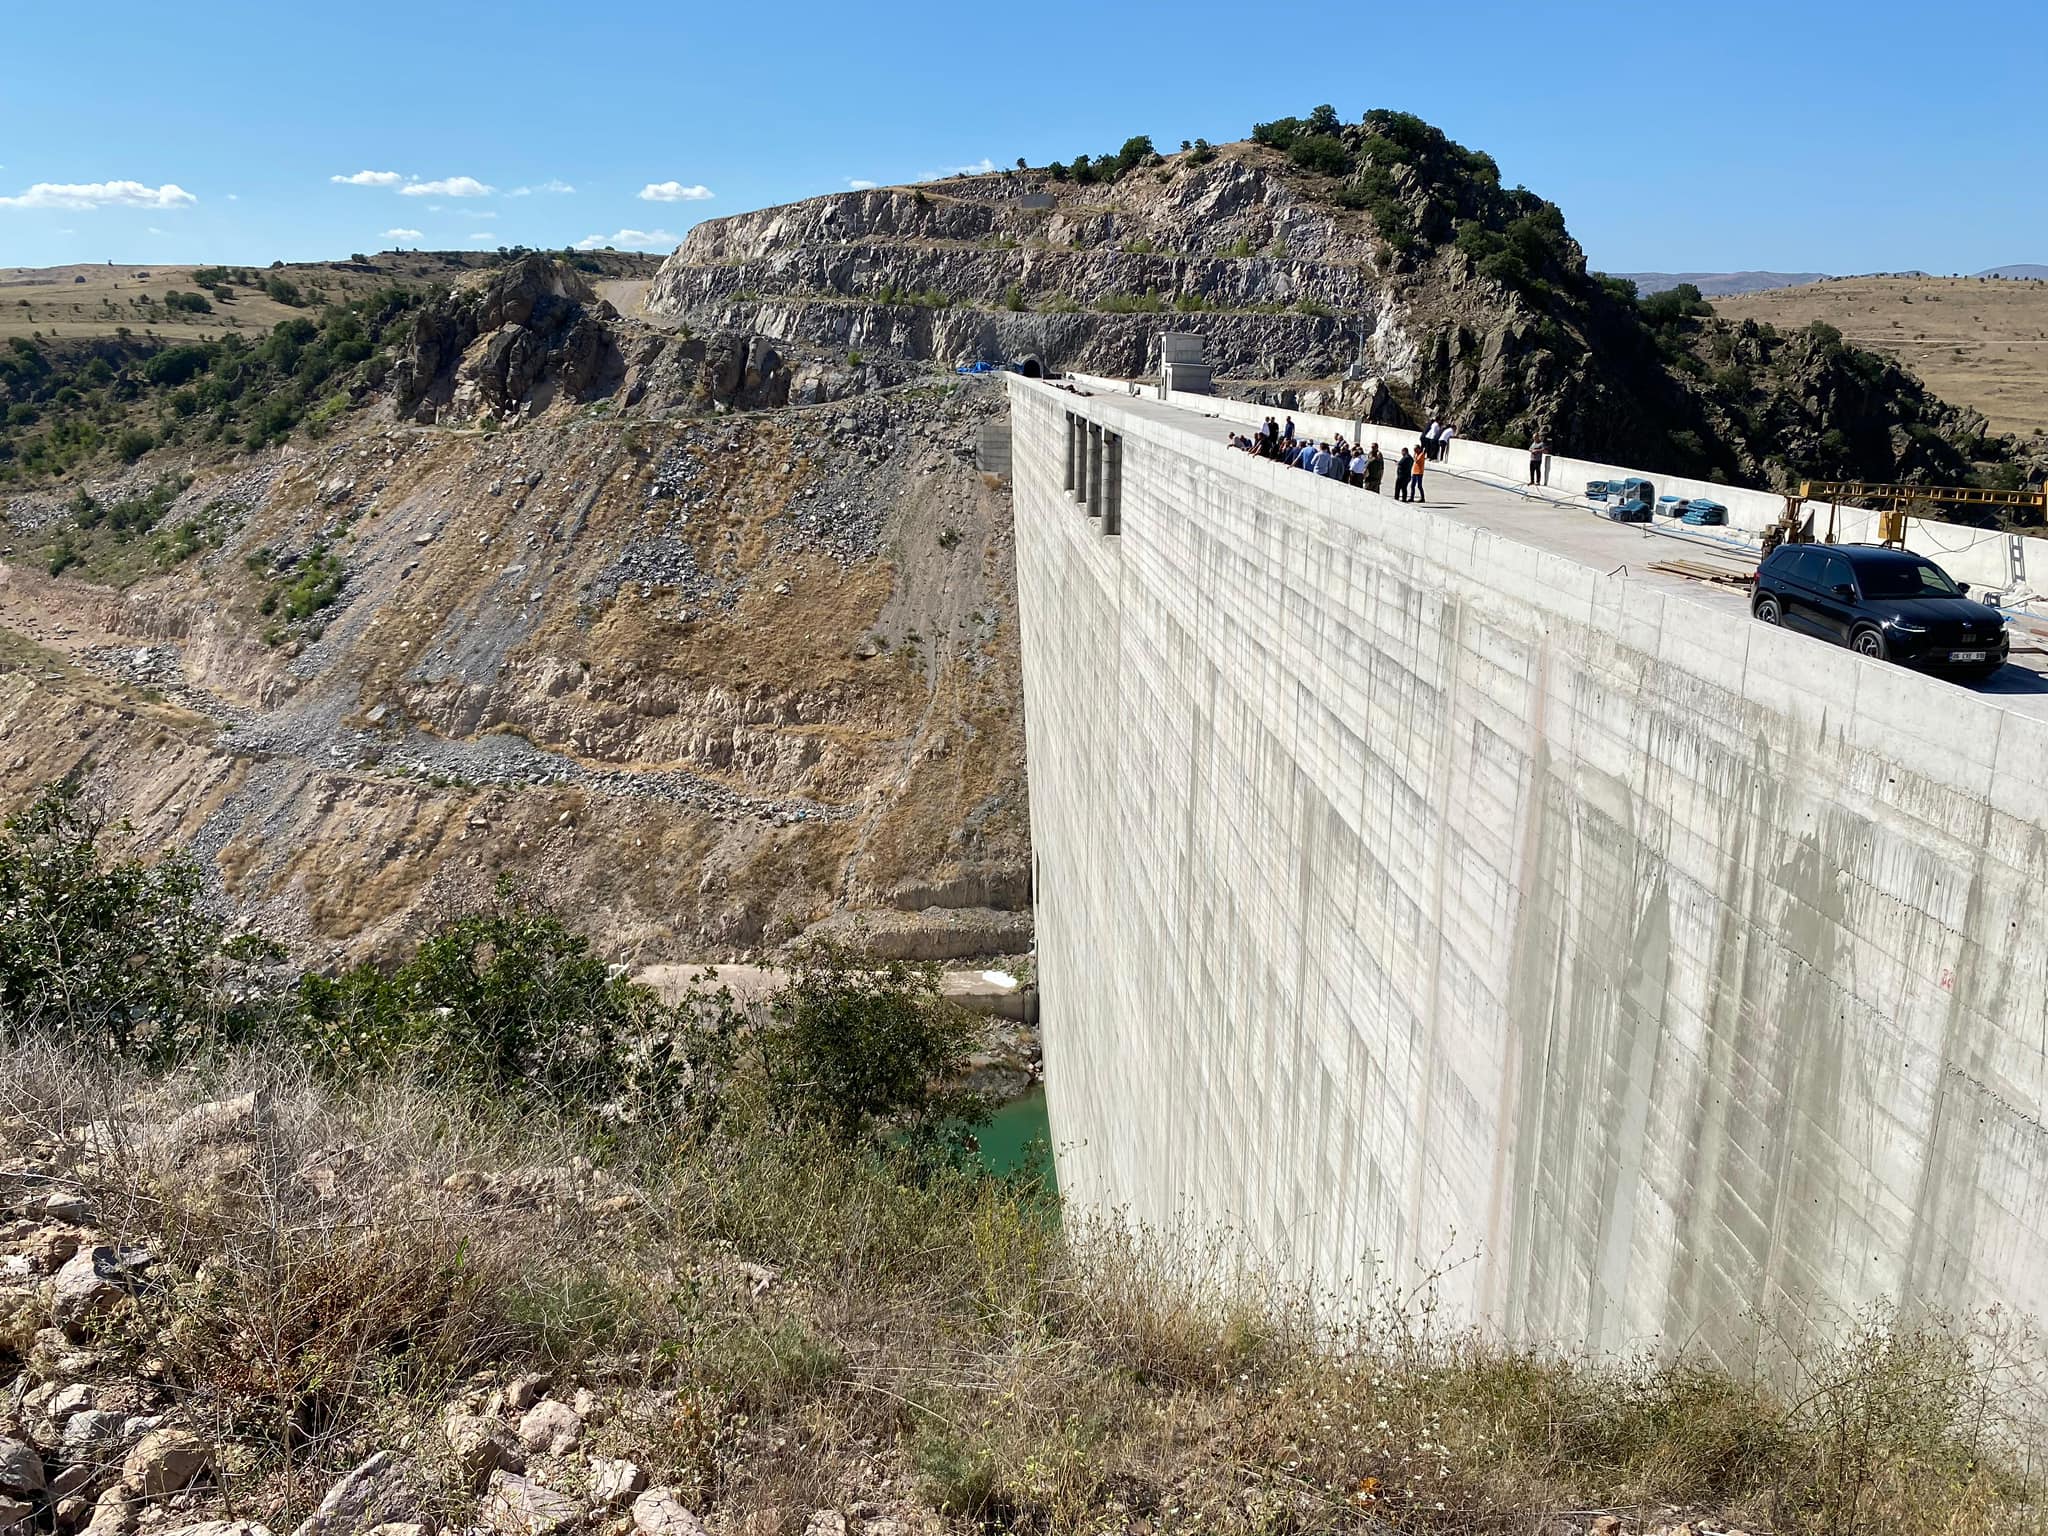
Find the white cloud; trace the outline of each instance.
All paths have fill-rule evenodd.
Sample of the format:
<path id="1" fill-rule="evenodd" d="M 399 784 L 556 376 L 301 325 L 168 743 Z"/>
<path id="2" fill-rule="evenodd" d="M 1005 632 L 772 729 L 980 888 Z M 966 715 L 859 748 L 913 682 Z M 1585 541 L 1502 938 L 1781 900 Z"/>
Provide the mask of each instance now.
<path id="1" fill-rule="evenodd" d="M 872 180 L 857 178 L 849 178 L 847 182 L 848 187 L 853 190 L 869 190 L 878 188 L 880 183 Z"/>
<path id="2" fill-rule="evenodd" d="M 444 179 L 410 183 L 400 188 L 401 196 L 443 196 L 457 198 L 472 198 L 492 195 L 494 188 L 472 177 L 458 176 Z"/>
<path id="3" fill-rule="evenodd" d="M 168 232 L 155 226 L 149 226 L 145 232 L 151 236 L 164 236 Z"/>
<path id="4" fill-rule="evenodd" d="M 330 183 L 372 187 L 387 187 L 400 185 L 405 179 L 401 174 L 393 171 L 379 171 L 365 169 L 352 174 L 338 174 L 330 176 Z"/>
<path id="5" fill-rule="evenodd" d="M 165 209 L 188 207 L 199 201 L 196 197 L 175 184 L 169 183 L 153 188 L 138 182 L 125 180 L 90 184 L 61 184 L 37 183 L 17 197 L 0 197 L 0 207 L 43 208 L 82 210 L 113 206 Z"/>
<path id="6" fill-rule="evenodd" d="M 665 182 L 647 184 L 637 195 L 642 200 L 657 202 L 672 202 L 710 200 L 714 195 L 708 187 L 701 185 L 685 185 L 671 179 Z"/>
<path id="7" fill-rule="evenodd" d="M 589 251 L 607 247 L 637 250 L 671 250 L 680 243 L 678 235 L 662 230 L 646 231 L 622 228 L 611 235 L 594 234 L 576 242 L 575 249 Z"/>
<path id="8" fill-rule="evenodd" d="M 226 200 L 231 202 L 235 201 L 239 201 L 239 194 L 230 193 L 226 195 Z"/>
<path id="9" fill-rule="evenodd" d="M 507 195 L 514 197 L 523 197 L 537 194 L 573 194 L 576 190 L 574 186 L 559 179 L 551 179 L 544 183 L 532 186 L 523 186 L 512 189 Z"/>
<path id="10" fill-rule="evenodd" d="M 997 169 L 992 160 L 985 157 L 977 162 L 925 173 L 918 179 L 926 181 L 992 173 Z"/>
<path id="11" fill-rule="evenodd" d="M 486 232 L 471 233 L 468 239 L 473 243 L 488 243 L 496 241 L 498 237 L 494 233 Z"/>
<path id="12" fill-rule="evenodd" d="M 497 212 L 489 210 L 469 210 L 469 216 L 474 219 L 487 220 L 496 220 L 499 216 Z"/>
<path id="13" fill-rule="evenodd" d="M 422 238 L 422 232 L 416 229 L 404 228 L 391 228 L 382 232 L 382 238 L 406 240 L 416 240 Z"/>

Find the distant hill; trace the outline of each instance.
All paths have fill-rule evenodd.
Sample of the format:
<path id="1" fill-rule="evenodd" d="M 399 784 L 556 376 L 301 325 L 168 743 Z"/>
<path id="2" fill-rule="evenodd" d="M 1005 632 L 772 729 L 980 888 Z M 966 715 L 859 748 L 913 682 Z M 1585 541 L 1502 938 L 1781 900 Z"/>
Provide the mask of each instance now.
<path id="1" fill-rule="evenodd" d="M 1645 272 L 1612 274 L 1635 282 L 1639 291 L 1645 296 L 1670 289 L 1682 283 L 1692 283 L 1707 298 L 1772 290 L 1806 285 L 1825 279 L 1829 274 L 1814 272 L 1791 273 L 1762 271 L 1747 271 L 1732 273 L 1675 273 Z"/>
<path id="2" fill-rule="evenodd" d="M 1836 328 L 1848 342 L 1896 358 L 1940 397 L 1983 413 L 1996 431 L 2030 432 L 2048 428 L 2048 287 L 2033 282 L 1992 280 L 1969 277 L 1846 276 L 1823 283 L 1719 299 L 1715 311 L 1730 321 L 1752 319 L 1790 333 L 1820 321 Z M 2048 268 L 2008 267 L 2004 272 L 2048 274 Z"/>
<path id="3" fill-rule="evenodd" d="M 2013 279 L 2048 280 L 2048 265 L 2020 263 L 1986 269 L 1972 275 L 1978 277 Z"/>

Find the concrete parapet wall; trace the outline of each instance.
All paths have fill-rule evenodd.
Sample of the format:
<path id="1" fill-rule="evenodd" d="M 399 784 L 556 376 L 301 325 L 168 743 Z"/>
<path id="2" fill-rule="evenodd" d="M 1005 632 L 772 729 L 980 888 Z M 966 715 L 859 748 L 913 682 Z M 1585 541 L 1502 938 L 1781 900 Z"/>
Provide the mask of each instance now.
<path id="1" fill-rule="evenodd" d="M 1226 1223 L 1300 1279 L 1346 1288 L 1438 1270 L 1445 1305 L 1513 1336 L 1619 1350 L 1659 1340 L 1740 1353 L 1756 1313 L 1821 1316 L 1874 1301 L 2048 1315 L 2048 725 L 1992 701 L 1486 531 L 1232 452 L 1147 402 L 1014 380 L 1014 488 L 1047 1079 L 1063 1189 L 1076 1201 L 1157 1225 Z M 1062 487 L 1069 411 L 1121 435 L 1121 534 L 1108 537 Z"/>

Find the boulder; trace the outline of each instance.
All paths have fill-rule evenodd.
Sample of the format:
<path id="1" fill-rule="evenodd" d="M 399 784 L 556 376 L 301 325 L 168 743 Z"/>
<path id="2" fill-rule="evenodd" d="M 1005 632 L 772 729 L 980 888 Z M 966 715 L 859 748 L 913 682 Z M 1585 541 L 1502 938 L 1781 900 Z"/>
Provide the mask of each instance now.
<path id="1" fill-rule="evenodd" d="M 200 1437 L 185 1429 L 166 1428 L 150 1431 L 138 1441 L 123 1462 L 122 1485 L 147 1499 L 183 1490 L 211 1468 L 211 1450 Z"/>
<path id="2" fill-rule="evenodd" d="M 88 1235 L 77 1227 L 57 1225 L 41 1227 L 24 1242 L 21 1253 L 31 1271 L 38 1274 L 54 1274 L 78 1254 Z"/>
<path id="3" fill-rule="evenodd" d="M 100 1496 L 84 1529 L 92 1536 L 126 1536 L 134 1530 L 138 1520 L 141 1506 L 123 1489 L 116 1486 Z"/>
<path id="4" fill-rule="evenodd" d="M 25 1532 L 30 1528 L 34 1513 L 34 1505 L 26 1500 L 10 1496 L 0 1495 L 0 1536 L 10 1536 L 16 1532 Z"/>
<path id="5" fill-rule="evenodd" d="M 42 1491 L 45 1487 L 45 1474 L 41 1457 L 35 1448 L 20 1440 L 0 1437 L 0 1495 L 22 1495 Z"/>
<path id="6" fill-rule="evenodd" d="M 524 1471 L 524 1456 L 510 1433 L 497 1421 L 476 1414 L 454 1413 L 444 1421 L 443 1430 L 465 1483 L 472 1488 L 482 1485 L 487 1478 L 499 1470 Z"/>
<path id="7" fill-rule="evenodd" d="M 330 1488 L 313 1514 L 297 1528 L 293 1536 L 353 1536 L 373 1528 L 384 1528 L 418 1513 L 425 1497 L 415 1462 L 399 1453 L 390 1450 L 378 1452 L 346 1474 Z"/>
<path id="8" fill-rule="evenodd" d="M 100 1246 L 77 1251 L 56 1271 L 51 1296 L 51 1316 L 58 1327 L 72 1333 L 124 1294 L 125 1290 L 117 1250 Z"/>
<path id="9" fill-rule="evenodd" d="M 643 1493 L 633 1502 L 632 1515 L 635 1530 L 643 1536 L 707 1536 L 703 1520 L 681 1504 L 672 1490 L 665 1488 L 655 1488 Z"/>
<path id="10" fill-rule="evenodd" d="M 521 1418 L 517 1433 L 520 1444 L 528 1451 L 561 1455 L 580 1442 L 583 1432 L 583 1420 L 570 1406 L 554 1399 L 546 1399 L 534 1405 Z"/>
<path id="11" fill-rule="evenodd" d="M 523 1413 L 539 1402 L 546 1388 L 547 1378 L 539 1374 L 527 1374 L 514 1379 L 505 1390 L 505 1405 L 510 1411 Z"/>
<path id="12" fill-rule="evenodd" d="M 632 1461 L 623 1459 L 613 1460 L 599 1459 L 591 1463 L 590 1491 L 593 1501 L 605 1509 L 615 1509 L 644 1490 L 646 1483 L 645 1472 Z"/>
<path id="13" fill-rule="evenodd" d="M 479 1513 L 484 1526 L 502 1536 L 559 1536 L 581 1524 L 584 1509 L 575 1499 L 520 1476 L 501 1470 L 493 1473 Z"/>
<path id="14" fill-rule="evenodd" d="M 195 1523 L 155 1533 L 155 1536 L 270 1536 L 268 1529 L 260 1523 L 244 1520 L 216 1520 Z"/>
<path id="15" fill-rule="evenodd" d="M 117 1412 L 86 1409 L 71 1413 L 63 1424 L 58 1450 L 58 1459 L 66 1464 L 110 1460 L 127 1442 L 127 1417 Z"/>

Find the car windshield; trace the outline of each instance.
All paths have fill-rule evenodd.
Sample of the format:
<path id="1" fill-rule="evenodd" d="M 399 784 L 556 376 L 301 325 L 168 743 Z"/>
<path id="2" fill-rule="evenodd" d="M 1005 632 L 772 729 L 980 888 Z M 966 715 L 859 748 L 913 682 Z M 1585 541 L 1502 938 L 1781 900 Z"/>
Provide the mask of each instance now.
<path id="1" fill-rule="evenodd" d="M 1863 594 L 1867 598 L 1905 598 L 1956 597 L 1961 595 L 1954 582 L 1938 567 L 1929 561 L 1880 561 L 1859 565 L 1857 572 Z"/>

